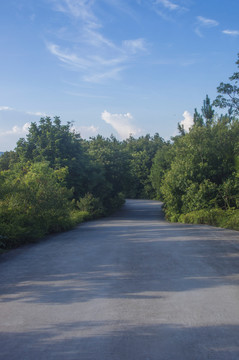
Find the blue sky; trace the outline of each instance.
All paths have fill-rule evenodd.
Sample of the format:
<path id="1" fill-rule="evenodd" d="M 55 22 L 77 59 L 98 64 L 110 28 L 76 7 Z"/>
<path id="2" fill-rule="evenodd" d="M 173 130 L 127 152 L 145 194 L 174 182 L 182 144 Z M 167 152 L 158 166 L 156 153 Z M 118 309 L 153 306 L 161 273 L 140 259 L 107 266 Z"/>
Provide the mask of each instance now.
<path id="1" fill-rule="evenodd" d="M 9 0 L 0 2 L 0 44 L 1 48 L 0 65 L 0 151 L 14 149 L 17 140 L 26 135 L 29 124 L 38 121 L 43 116 L 60 116 L 63 123 L 74 120 L 74 128 L 85 137 L 95 136 L 99 133 L 106 137 L 113 134 L 120 139 L 126 138 L 130 133 L 137 137 L 148 133 L 152 135 L 157 132 L 166 140 L 177 133 L 177 123 L 183 121 L 186 127 L 190 124 L 195 106 L 199 111 L 207 93 L 212 101 L 217 95 L 216 89 L 221 81 L 228 81 L 228 77 L 237 69 L 235 63 L 239 49 L 239 0 L 58 0 Z"/>

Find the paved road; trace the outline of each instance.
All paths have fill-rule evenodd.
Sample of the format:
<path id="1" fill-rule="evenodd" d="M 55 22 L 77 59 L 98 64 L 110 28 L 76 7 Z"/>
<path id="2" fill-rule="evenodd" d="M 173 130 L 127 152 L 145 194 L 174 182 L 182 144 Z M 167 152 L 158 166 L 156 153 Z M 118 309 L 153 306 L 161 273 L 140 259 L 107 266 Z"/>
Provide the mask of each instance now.
<path id="1" fill-rule="evenodd" d="M 208 359 L 239 360 L 239 233 L 207 226 L 171 224 L 163 220 L 159 202 L 131 200 L 113 217 L 84 224 L 70 232 L 50 237 L 45 241 L 13 251 L 0 257 L 0 360 L 11 360 L 171 360 L 203 360 Z"/>

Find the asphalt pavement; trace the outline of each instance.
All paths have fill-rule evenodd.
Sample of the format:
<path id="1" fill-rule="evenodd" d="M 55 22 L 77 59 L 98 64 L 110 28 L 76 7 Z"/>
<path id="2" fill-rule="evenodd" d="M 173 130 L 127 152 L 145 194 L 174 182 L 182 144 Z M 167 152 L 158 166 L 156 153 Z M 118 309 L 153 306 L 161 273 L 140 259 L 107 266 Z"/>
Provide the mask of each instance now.
<path id="1" fill-rule="evenodd" d="M 201 225 L 189 225 L 169 223 L 163 219 L 160 202 L 143 200 L 128 200 L 122 209 L 111 217 L 85 223 L 71 231 L 47 237 L 38 243 L 22 247 L 0 256 L 0 360 L 188 360 L 239 360 L 239 232 Z"/>

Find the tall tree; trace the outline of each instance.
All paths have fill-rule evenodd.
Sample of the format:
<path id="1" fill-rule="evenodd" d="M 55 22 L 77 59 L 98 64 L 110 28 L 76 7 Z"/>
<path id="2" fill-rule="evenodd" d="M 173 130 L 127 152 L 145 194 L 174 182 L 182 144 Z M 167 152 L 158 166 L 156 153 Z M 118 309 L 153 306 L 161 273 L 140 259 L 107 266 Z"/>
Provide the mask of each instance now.
<path id="1" fill-rule="evenodd" d="M 208 124 L 212 123 L 212 120 L 214 115 L 214 111 L 210 102 L 208 95 L 206 95 L 206 99 L 203 101 L 203 105 L 201 111 L 202 109 L 202 114 L 206 121 L 206 124 Z"/>
<path id="2" fill-rule="evenodd" d="M 222 108 L 228 108 L 229 113 L 230 117 L 232 115 L 239 115 L 239 89 L 238 85 L 239 77 L 239 72 L 234 72 L 232 76 L 230 78 L 229 76 L 230 83 L 225 83 L 221 82 L 219 86 L 218 85 L 217 90 L 220 95 L 219 94 L 213 103 L 214 106 Z M 236 62 L 239 68 L 239 52 L 238 55 L 238 59 Z"/>
<path id="3" fill-rule="evenodd" d="M 83 142 L 79 134 L 72 130 L 70 121 L 66 125 L 62 125 L 59 117 L 55 117 L 53 121 L 49 116 L 45 118 L 41 118 L 39 124 L 33 123 L 30 125 L 29 132 L 26 139 L 20 139 L 17 143 L 16 152 L 21 161 L 48 161 L 50 165 L 53 169 L 58 169 L 63 167 L 67 167 L 69 172 L 66 179 L 68 188 L 74 188 L 75 197 L 78 197 L 87 192 L 89 179 L 88 162 L 88 158 L 83 148 Z"/>

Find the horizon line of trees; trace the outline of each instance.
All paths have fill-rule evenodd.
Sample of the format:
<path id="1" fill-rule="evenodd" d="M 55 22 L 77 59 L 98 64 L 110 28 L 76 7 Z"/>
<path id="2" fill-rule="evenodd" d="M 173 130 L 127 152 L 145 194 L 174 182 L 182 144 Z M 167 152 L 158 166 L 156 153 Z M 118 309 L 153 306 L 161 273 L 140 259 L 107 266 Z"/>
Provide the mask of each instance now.
<path id="1" fill-rule="evenodd" d="M 5 152 L 0 158 L 0 248 L 15 246 L 23 242 L 38 238 L 50 233 L 68 229 L 85 219 L 104 216 L 114 211 L 123 204 L 125 198 L 142 198 L 163 200 L 166 217 L 171 221 L 206 222 L 239 228 L 238 214 L 239 200 L 239 90 L 238 86 L 239 72 L 235 72 L 230 78 L 230 84 L 221 83 L 218 89 L 219 94 L 212 104 L 207 95 L 200 112 L 195 108 L 193 125 L 187 133 L 182 125 L 178 125 L 179 134 L 166 142 L 159 134 L 142 136 L 137 139 L 131 136 L 122 142 L 113 137 L 105 138 L 99 135 L 88 140 L 82 139 L 79 133 L 74 131 L 70 122 L 63 126 L 59 117 L 52 119 L 48 117 L 40 119 L 39 124 L 33 122 L 25 139 L 20 138 L 14 151 Z M 227 109 L 227 113 L 219 116 L 215 114 L 213 106 Z M 225 213 L 227 221 L 216 223 L 219 218 L 225 219 Z M 239 67 L 239 54 L 237 63 Z"/>

